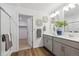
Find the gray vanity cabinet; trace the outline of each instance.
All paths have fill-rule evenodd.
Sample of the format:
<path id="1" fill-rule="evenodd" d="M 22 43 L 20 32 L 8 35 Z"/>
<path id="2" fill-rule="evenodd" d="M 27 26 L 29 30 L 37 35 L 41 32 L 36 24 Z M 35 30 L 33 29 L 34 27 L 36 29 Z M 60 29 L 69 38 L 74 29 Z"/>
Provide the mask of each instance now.
<path id="1" fill-rule="evenodd" d="M 52 37 L 47 35 L 43 35 L 44 45 L 45 49 L 46 47 L 51 53 L 52 51 Z"/>
<path id="2" fill-rule="evenodd" d="M 71 52 L 71 47 L 61 44 L 64 46 L 64 55 L 66 56 L 70 56 L 72 51 Z"/>
<path id="3" fill-rule="evenodd" d="M 72 48 L 71 51 L 71 56 L 79 56 L 79 50 Z"/>
<path id="4" fill-rule="evenodd" d="M 72 47 L 71 47 L 64 45 L 65 49 L 65 56 L 79 56 L 79 50 Z"/>
<path id="5" fill-rule="evenodd" d="M 52 52 L 52 39 L 49 39 L 47 43 L 47 46 L 48 50 Z M 50 36 L 50 38 L 51 38 L 51 37 Z"/>
<path id="6" fill-rule="evenodd" d="M 67 39 L 56 37 L 51 36 L 47 35 L 43 35 L 44 45 L 45 49 L 46 48 L 51 52 L 57 56 L 79 56 L 79 42 L 72 41 Z"/>
<path id="7" fill-rule="evenodd" d="M 59 42 L 54 39 L 58 39 L 59 38 L 54 38 L 53 43 L 53 53 L 58 56 L 66 56 L 64 55 L 68 56 L 71 55 L 71 47 L 65 45 L 60 42 Z"/>
<path id="8" fill-rule="evenodd" d="M 46 49 L 47 47 L 47 38 L 48 40 L 47 35 L 43 35 L 43 44 Z"/>
<path id="9" fill-rule="evenodd" d="M 58 56 L 60 56 L 64 55 L 64 48 L 61 43 L 57 42 L 58 41 L 53 40 L 53 53 Z"/>
<path id="10" fill-rule="evenodd" d="M 67 39 L 58 38 L 54 38 L 53 43 L 53 53 L 58 56 L 79 56 L 79 49 L 74 46 L 76 45 L 77 47 L 79 43 L 74 42 L 66 40 Z M 74 44 L 71 44 L 72 43 Z"/>

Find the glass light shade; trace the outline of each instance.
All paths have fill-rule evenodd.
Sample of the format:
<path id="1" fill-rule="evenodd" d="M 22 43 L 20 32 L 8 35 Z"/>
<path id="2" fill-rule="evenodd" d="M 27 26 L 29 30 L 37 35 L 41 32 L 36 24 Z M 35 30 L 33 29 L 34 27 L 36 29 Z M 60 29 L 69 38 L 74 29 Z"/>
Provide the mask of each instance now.
<path id="1" fill-rule="evenodd" d="M 71 8 L 75 8 L 76 7 L 75 4 L 69 4 L 70 9 Z"/>
<path id="2" fill-rule="evenodd" d="M 53 13 L 49 16 L 51 17 L 55 17 L 55 14 Z"/>
<path id="3" fill-rule="evenodd" d="M 66 6 L 62 9 L 65 11 L 69 11 L 69 7 L 67 6 Z"/>

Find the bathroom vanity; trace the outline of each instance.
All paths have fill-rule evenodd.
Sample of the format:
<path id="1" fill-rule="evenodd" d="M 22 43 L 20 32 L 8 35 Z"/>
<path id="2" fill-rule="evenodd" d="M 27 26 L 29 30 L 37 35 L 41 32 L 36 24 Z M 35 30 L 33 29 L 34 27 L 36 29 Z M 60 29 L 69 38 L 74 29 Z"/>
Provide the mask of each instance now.
<path id="1" fill-rule="evenodd" d="M 70 37 L 65 35 L 61 36 L 56 36 L 51 34 L 45 33 L 43 34 L 44 46 L 44 47 L 48 49 L 50 52 L 57 56 L 79 56 L 79 38 L 77 37 Z"/>

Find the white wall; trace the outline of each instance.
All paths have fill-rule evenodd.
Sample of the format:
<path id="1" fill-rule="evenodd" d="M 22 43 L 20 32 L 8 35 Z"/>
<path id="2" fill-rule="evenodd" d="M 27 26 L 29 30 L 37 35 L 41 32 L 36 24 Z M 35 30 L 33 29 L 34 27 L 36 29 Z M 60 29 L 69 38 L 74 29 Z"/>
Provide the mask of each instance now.
<path id="1" fill-rule="evenodd" d="M 46 24 L 45 22 L 44 24 L 46 27 L 46 31 L 43 33 L 51 33 L 50 22 L 51 20 L 48 16 L 48 20 Z"/>
<path id="2" fill-rule="evenodd" d="M 40 27 L 39 28 L 36 24 L 36 20 L 42 19 L 42 16 L 34 16 L 33 19 L 33 47 L 35 48 L 44 46 L 43 45 L 43 38 L 42 40 L 43 36 L 42 38 L 43 30 L 43 25 Z M 40 38 L 37 38 L 37 34 L 36 33 L 37 29 L 41 28 L 39 29 L 41 29 L 42 33 Z"/>

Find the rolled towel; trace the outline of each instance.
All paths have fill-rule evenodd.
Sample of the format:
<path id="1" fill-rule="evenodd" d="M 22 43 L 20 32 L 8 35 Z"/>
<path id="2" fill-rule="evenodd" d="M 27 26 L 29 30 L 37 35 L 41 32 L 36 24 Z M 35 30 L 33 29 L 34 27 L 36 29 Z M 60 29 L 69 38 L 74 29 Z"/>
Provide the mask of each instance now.
<path id="1" fill-rule="evenodd" d="M 8 34 L 5 34 L 6 41 L 5 42 L 5 51 L 7 51 L 10 47 L 11 49 L 12 43 L 13 42 L 9 40 L 10 38 Z"/>

